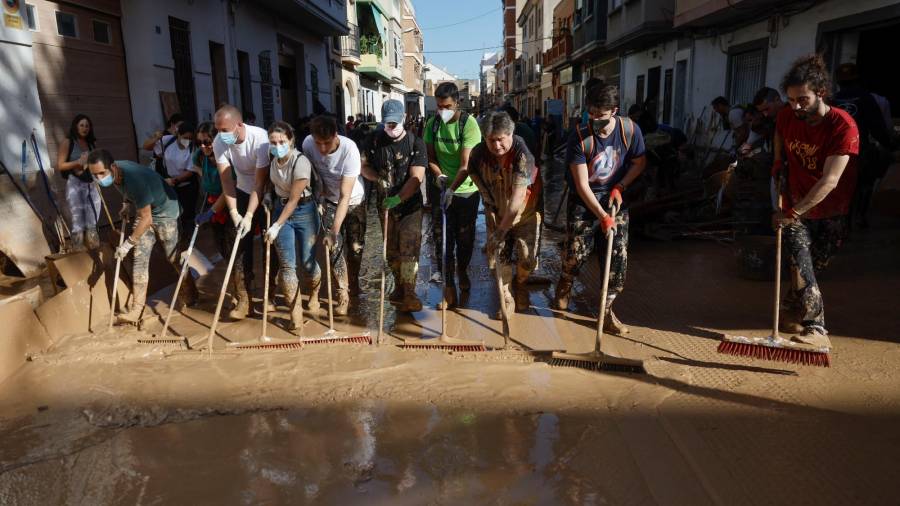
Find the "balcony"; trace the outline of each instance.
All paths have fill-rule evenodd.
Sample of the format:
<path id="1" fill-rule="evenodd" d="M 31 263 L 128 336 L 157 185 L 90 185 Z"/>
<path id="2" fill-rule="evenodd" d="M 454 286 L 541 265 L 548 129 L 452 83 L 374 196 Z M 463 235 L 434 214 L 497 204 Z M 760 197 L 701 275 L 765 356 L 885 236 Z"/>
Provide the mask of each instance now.
<path id="1" fill-rule="evenodd" d="M 676 9 L 675 0 L 634 0 L 626 3 L 608 15 L 606 50 L 618 50 L 622 48 L 637 49 L 652 45 L 671 36 L 674 32 L 670 13 Z"/>
<path id="2" fill-rule="evenodd" d="M 514 93 L 524 91 L 525 87 L 525 80 L 526 74 L 523 68 L 525 64 L 524 63 L 521 57 L 514 59 L 513 72 L 513 83 L 512 92 Z"/>
<path id="3" fill-rule="evenodd" d="M 359 29 L 357 25 L 348 22 L 349 31 L 348 35 L 341 36 L 340 42 L 342 63 L 345 63 L 353 65 L 359 65 L 361 62 L 360 55 L 360 40 Z"/>
<path id="4" fill-rule="evenodd" d="M 552 46 L 548 50 L 544 52 L 542 58 L 543 68 L 549 71 L 568 63 L 571 55 L 573 44 L 571 33 L 567 32 L 554 38 Z"/>
<path id="5" fill-rule="evenodd" d="M 774 7 L 782 7 L 796 2 L 790 1 L 786 2 L 773 0 L 676 0 L 674 22 L 675 28 L 697 28 L 715 26 L 725 26 L 741 24 L 745 20 L 761 19 L 769 14 Z"/>

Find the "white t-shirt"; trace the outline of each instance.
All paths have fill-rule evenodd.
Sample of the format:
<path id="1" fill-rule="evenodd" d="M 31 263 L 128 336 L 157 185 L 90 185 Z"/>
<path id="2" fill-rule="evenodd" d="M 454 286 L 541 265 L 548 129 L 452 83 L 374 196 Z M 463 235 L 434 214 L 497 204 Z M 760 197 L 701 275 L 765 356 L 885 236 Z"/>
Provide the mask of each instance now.
<path id="1" fill-rule="evenodd" d="M 255 188 L 255 177 L 257 168 L 269 166 L 269 142 L 266 130 L 245 123 L 245 137 L 243 142 L 227 146 L 221 139 L 221 135 L 217 135 L 213 143 L 213 147 L 216 163 L 228 165 L 230 161 L 234 168 L 237 178 L 236 187 L 246 193 L 251 193 Z"/>
<path id="2" fill-rule="evenodd" d="M 731 130 L 735 130 L 739 128 L 743 125 L 744 121 L 744 115 L 745 113 L 743 109 L 736 107 L 731 109 L 728 114 L 728 119 Z"/>
<path id="3" fill-rule="evenodd" d="M 175 136 L 171 134 L 164 134 L 160 139 L 160 140 L 155 143 L 153 149 L 153 154 L 157 157 L 162 157 L 163 153 L 163 147 L 172 140 Z"/>
<path id="4" fill-rule="evenodd" d="M 305 179 L 309 180 L 311 176 L 311 165 L 309 159 L 297 150 L 293 150 L 287 161 L 283 166 L 279 164 L 277 159 L 273 159 L 270 165 L 269 172 L 269 176 L 277 196 L 282 198 L 286 198 L 290 197 L 291 191 L 291 187 L 294 181 Z M 309 196 L 312 193 L 308 184 L 301 197 Z"/>
<path id="5" fill-rule="evenodd" d="M 169 177 L 176 177 L 182 174 L 182 171 L 193 170 L 193 165 L 191 159 L 192 152 L 190 147 L 183 149 L 178 140 L 169 145 L 166 149 L 164 157 L 167 171 Z"/>
<path id="6" fill-rule="evenodd" d="M 303 140 L 302 149 L 304 153 L 310 160 L 320 179 L 319 186 L 324 197 L 332 203 L 336 204 L 340 198 L 341 178 L 346 177 L 356 177 L 350 200 L 350 205 L 358 205 L 364 200 L 364 189 L 361 178 L 361 161 L 360 154 L 356 145 L 351 139 L 338 135 L 339 145 L 336 151 L 325 156 L 321 155 L 316 146 L 313 138 L 310 134 Z"/>

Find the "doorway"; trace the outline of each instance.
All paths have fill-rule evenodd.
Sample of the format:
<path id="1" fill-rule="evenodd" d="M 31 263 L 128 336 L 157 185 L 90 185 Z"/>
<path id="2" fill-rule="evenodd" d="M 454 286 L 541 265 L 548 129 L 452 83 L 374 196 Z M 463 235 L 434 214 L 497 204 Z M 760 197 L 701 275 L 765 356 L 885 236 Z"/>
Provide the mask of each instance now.
<path id="1" fill-rule="evenodd" d="M 174 73 L 175 89 L 179 103 L 180 111 L 188 122 L 197 124 L 196 104 L 191 49 L 190 26 L 188 22 L 169 16 L 169 24 L 171 51 L 174 62 Z"/>
<path id="2" fill-rule="evenodd" d="M 653 119 L 658 119 L 660 87 L 661 73 L 661 68 L 659 66 L 648 69 L 647 80 L 647 90 L 645 102 L 646 110 L 652 114 Z"/>

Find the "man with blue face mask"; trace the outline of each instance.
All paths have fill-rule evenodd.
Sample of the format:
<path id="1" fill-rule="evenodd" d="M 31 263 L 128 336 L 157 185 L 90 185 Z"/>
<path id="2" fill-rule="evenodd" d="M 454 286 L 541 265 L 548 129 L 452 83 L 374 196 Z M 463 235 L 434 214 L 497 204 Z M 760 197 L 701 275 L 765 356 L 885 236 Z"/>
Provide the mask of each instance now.
<path id="1" fill-rule="evenodd" d="M 128 214 L 127 208 L 133 206 L 136 212 L 136 219 L 131 233 L 115 252 L 116 258 L 122 260 L 133 250 L 132 293 L 132 304 L 130 310 L 117 316 L 117 324 L 135 324 L 139 322 L 146 302 L 147 287 L 149 282 L 149 261 L 154 244 L 159 241 L 167 259 L 176 270 L 180 270 L 177 260 L 178 220 L 180 211 L 176 193 L 154 170 L 131 161 L 115 160 L 107 150 L 99 149 L 91 152 L 87 160 L 88 169 L 102 187 L 113 186 L 120 191 L 124 199 L 123 214 Z M 184 289 L 180 294 L 182 302 L 192 306 L 198 295 L 192 276 L 186 276 Z"/>
<path id="2" fill-rule="evenodd" d="M 229 212 L 235 227 L 234 240 L 240 240 L 231 281 L 237 305 L 228 313 L 231 319 L 238 320 L 247 317 L 250 310 L 250 294 L 252 290 L 253 266 L 252 232 L 256 225 L 264 228 L 257 210 L 262 198 L 258 190 L 258 178 L 265 177 L 269 162 L 269 142 L 266 130 L 243 122 L 241 111 L 231 105 L 224 105 L 215 113 L 215 126 L 218 132 L 213 144 L 214 154 Z M 232 166 L 236 181 L 232 176 Z"/>

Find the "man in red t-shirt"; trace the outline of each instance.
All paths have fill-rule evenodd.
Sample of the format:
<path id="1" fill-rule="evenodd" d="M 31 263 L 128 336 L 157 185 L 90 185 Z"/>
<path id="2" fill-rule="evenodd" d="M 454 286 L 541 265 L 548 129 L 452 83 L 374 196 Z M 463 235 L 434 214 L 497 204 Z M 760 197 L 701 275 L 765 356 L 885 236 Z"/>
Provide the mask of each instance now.
<path id="1" fill-rule="evenodd" d="M 828 106 L 824 101 L 830 89 L 829 73 L 820 55 L 810 55 L 797 60 L 782 80 L 782 87 L 789 99 L 789 107 L 780 110 L 777 116 L 773 176 L 783 175 L 786 185 L 782 184 L 781 203 L 773 218 L 775 226 L 783 227 L 792 270 L 792 289 L 786 298 L 783 309 L 798 311 L 801 328 L 787 328 L 788 332 L 800 330 L 799 340 L 814 344 L 827 343 L 822 296 L 815 275 L 824 268 L 839 246 L 847 231 L 847 218 L 856 183 L 856 160 L 859 150 L 859 135 L 856 123 L 844 110 Z"/>

